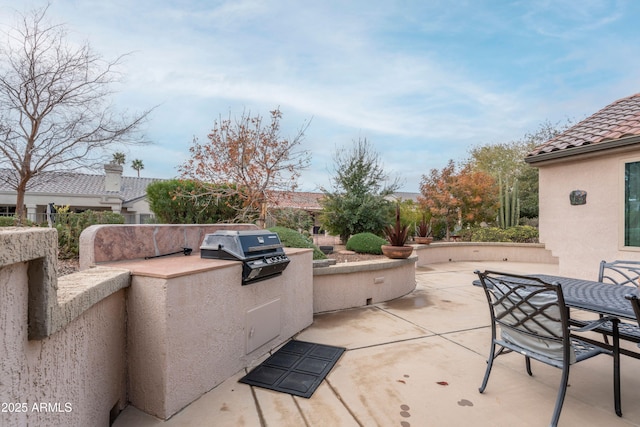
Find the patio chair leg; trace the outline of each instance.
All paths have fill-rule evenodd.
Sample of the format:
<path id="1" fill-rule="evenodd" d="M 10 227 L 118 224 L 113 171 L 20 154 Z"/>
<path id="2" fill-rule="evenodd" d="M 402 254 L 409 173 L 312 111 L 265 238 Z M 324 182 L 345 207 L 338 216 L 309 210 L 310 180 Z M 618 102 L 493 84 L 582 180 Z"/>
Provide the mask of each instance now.
<path id="1" fill-rule="evenodd" d="M 530 357 L 525 356 L 525 360 L 526 370 L 529 376 L 532 376 L 531 364 Z"/>
<path id="2" fill-rule="evenodd" d="M 621 405 L 620 377 L 620 360 L 619 337 L 619 327 L 618 329 L 619 320 L 617 319 L 612 320 L 613 326 L 613 355 L 614 377 L 614 405 L 616 414 L 620 417 L 622 416 Z"/>
<path id="3" fill-rule="evenodd" d="M 568 383 L 569 371 L 569 366 L 568 364 L 562 368 L 562 376 L 560 385 L 552 418 L 550 425 L 552 427 L 556 427 L 558 423 L 564 400 Z"/>
<path id="4" fill-rule="evenodd" d="M 494 359 L 495 359 L 496 355 L 495 348 L 496 350 L 496 344 L 492 343 L 489 357 L 487 361 L 487 367 L 486 369 L 484 378 L 480 387 L 479 390 L 480 393 L 483 393 L 487 385 Z"/>

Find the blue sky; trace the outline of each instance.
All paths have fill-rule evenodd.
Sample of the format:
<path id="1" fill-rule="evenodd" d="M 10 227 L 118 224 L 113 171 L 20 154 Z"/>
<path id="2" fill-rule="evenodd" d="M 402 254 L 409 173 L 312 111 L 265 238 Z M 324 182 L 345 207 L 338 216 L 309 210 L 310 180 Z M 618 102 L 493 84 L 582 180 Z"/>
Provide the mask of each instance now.
<path id="1" fill-rule="evenodd" d="M 122 110 L 139 111 L 156 106 L 144 131 L 154 145 L 126 150 L 128 162 L 139 157 L 145 164 L 141 176 L 164 178 L 175 177 L 194 137 L 204 141 L 216 118 L 248 112 L 265 116 L 278 105 L 282 109 L 283 136 L 292 136 L 305 121 L 312 120 L 302 148 L 312 151 L 312 164 L 299 180 L 300 190 L 313 191 L 329 186 L 334 152 L 360 138 L 368 138 L 381 156 L 386 172 L 403 180 L 402 191 L 418 192 L 421 176 L 431 169 L 444 167 L 449 159 L 464 161 L 471 146 L 513 141 L 537 129 L 545 121 L 580 120 L 616 100 L 640 92 L 640 2 L 629 0 L 465 0 L 382 1 L 378 0 L 240 0 L 226 1 L 114 0 L 106 1 L 52 0 L 48 17 L 69 27 L 71 40 L 87 40 L 95 51 L 108 58 L 131 51 L 120 70 L 124 77 L 113 100 Z M 45 4 L 41 1 L 0 0 L 0 25 L 4 30 L 17 6 L 22 11 Z M 135 171 L 127 167 L 124 174 L 135 176 Z"/>

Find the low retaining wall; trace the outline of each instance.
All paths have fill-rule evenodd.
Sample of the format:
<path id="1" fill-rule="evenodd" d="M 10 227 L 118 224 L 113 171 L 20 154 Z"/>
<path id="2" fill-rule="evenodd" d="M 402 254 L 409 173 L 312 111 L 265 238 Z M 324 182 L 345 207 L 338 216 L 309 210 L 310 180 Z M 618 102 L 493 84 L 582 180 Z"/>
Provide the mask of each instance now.
<path id="1" fill-rule="evenodd" d="M 398 260 L 389 259 L 343 263 L 325 267 L 313 268 L 313 312 L 317 313 L 362 306 L 391 300 L 407 294 L 416 287 L 415 272 L 415 264 L 418 258 L 414 253 L 410 258 Z"/>
<path id="2" fill-rule="evenodd" d="M 436 263 L 470 261 L 506 261 L 540 263 L 558 264 L 558 258 L 552 255 L 551 251 L 546 249 L 544 244 L 534 243 L 505 243 L 483 242 L 439 242 L 428 245 L 416 245 L 413 252 L 418 255 L 417 267 Z"/>

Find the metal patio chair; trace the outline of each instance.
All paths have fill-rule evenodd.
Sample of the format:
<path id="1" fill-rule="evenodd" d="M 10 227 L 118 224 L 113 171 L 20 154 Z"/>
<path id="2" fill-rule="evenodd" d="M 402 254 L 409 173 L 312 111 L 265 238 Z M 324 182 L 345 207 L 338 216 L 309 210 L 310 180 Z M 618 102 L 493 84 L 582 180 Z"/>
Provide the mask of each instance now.
<path id="1" fill-rule="evenodd" d="M 600 354 L 613 354 L 613 352 L 587 343 L 574 336 L 572 332 L 591 331 L 607 321 L 618 322 L 616 318 L 604 318 L 595 320 L 580 328 L 574 328 L 569 325 L 569 313 L 564 301 L 562 290 L 559 285 L 547 283 L 540 279 L 493 271 L 476 271 L 488 301 L 491 318 L 492 341 L 485 375 L 479 390 L 482 394 L 487 385 L 494 361 L 498 356 L 512 352 L 521 353 L 525 358 L 525 364 L 528 375 L 532 376 L 531 358 L 563 370 L 550 426 L 557 426 L 567 389 L 570 365 Z M 614 362 L 614 401 L 617 415 L 621 415 L 620 406 L 620 388 L 619 367 Z M 614 335 L 614 348 L 618 350 L 618 338 Z M 498 326 L 501 333 L 498 337 Z"/>
<path id="2" fill-rule="evenodd" d="M 630 293 L 637 289 L 640 284 L 640 262 L 636 261 L 621 260 L 617 260 L 609 262 L 602 260 L 599 267 L 598 281 L 601 282 L 630 287 Z M 620 321 L 618 328 L 621 339 L 637 343 L 640 343 L 640 327 L 636 324 Z M 612 327 L 611 323 L 607 322 L 602 325 L 603 334 L 605 343 L 608 343 L 608 335 L 612 335 Z"/>
<path id="3" fill-rule="evenodd" d="M 598 281 L 605 283 L 610 283 L 618 285 L 625 285 L 638 287 L 640 278 L 640 262 L 636 261 L 617 260 L 609 262 L 603 260 L 600 263 Z"/>

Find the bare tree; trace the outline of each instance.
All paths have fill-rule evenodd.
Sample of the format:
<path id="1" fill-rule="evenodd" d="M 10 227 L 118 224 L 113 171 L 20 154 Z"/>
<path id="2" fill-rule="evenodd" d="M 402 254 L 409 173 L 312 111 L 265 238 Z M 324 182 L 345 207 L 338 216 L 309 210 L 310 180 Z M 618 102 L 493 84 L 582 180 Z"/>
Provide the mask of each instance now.
<path id="1" fill-rule="evenodd" d="M 0 168 L 8 168 L 10 173 L 1 174 L 9 187 L 17 191 L 16 212 L 20 223 L 25 219 L 24 196 L 29 187 L 48 171 L 55 170 L 69 171 L 95 167 L 106 160 L 107 147 L 115 143 L 129 144 L 146 142 L 136 134 L 151 110 L 134 115 L 118 114 L 108 103 L 112 85 L 119 76 L 116 68 L 125 56 L 120 56 L 111 61 L 106 61 L 92 51 L 87 43 L 76 45 L 68 41 L 66 27 L 49 23 L 45 18 L 48 7 L 20 15 L 18 23 L 5 33 L 6 41 L 0 44 Z"/>
<path id="2" fill-rule="evenodd" d="M 259 213 L 258 223 L 264 225 L 268 205 L 277 205 L 279 198 L 284 197 L 296 188 L 300 171 L 310 164 L 310 152 L 298 149 L 304 138 L 304 132 L 309 125 L 307 122 L 292 139 L 281 137 L 279 121 L 283 115 L 278 108 L 270 112 L 271 123 L 264 125 L 260 115 L 253 117 L 244 112 L 239 119 L 221 119 L 214 123 L 214 128 L 208 136 L 209 142 L 201 145 L 196 139 L 190 149 L 191 158 L 179 168 L 184 178 L 195 179 L 209 184 L 209 194 L 221 197 L 238 196 L 244 201 L 244 210 L 238 214 L 238 220 L 247 220 L 252 214 Z"/>

